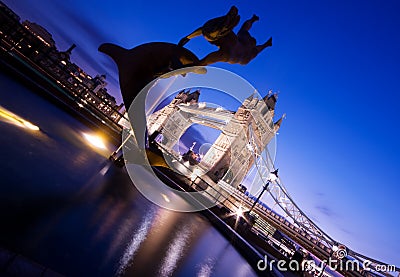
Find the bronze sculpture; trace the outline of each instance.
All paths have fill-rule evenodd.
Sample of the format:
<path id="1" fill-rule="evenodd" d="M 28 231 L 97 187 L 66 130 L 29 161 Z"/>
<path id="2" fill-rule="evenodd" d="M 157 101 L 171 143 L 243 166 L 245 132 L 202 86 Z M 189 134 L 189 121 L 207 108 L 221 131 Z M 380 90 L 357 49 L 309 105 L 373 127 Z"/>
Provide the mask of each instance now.
<path id="1" fill-rule="evenodd" d="M 191 66 L 207 65 L 219 62 L 237 63 L 244 65 L 248 63 L 258 55 L 264 49 L 272 45 L 272 38 L 263 44 L 259 45 L 256 44 L 256 39 L 251 36 L 249 31 L 253 23 L 260 19 L 255 15 L 244 23 L 236 35 L 232 30 L 236 27 L 240 19 L 237 8 L 233 5 L 226 15 L 209 20 L 202 26 L 189 35 L 180 40 L 179 45 L 163 42 L 156 42 L 143 44 L 129 50 L 110 43 L 102 44 L 98 50 L 110 56 L 118 66 L 120 86 L 125 106 L 129 107 L 133 100 L 146 85 L 153 80 L 161 75 L 180 68 Z M 202 35 L 211 43 L 220 49 L 209 54 L 201 60 L 189 50 L 183 47 L 190 39 Z"/>
<path id="2" fill-rule="evenodd" d="M 203 35 L 205 39 L 219 48 L 220 49 L 209 54 L 199 61 L 198 65 L 202 65 L 204 66 L 218 62 L 227 62 L 235 65 L 236 63 L 244 65 L 249 63 L 253 59 L 264 49 L 272 45 L 272 37 L 264 43 L 260 45 L 257 45 L 256 39 L 250 35 L 249 31 L 254 23 L 259 20 L 258 16 L 254 15 L 249 19 L 244 22 L 237 34 L 233 33 L 233 29 L 238 23 L 240 18 L 236 7 L 232 6 L 229 12 L 224 16 L 215 18 L 208 21 L 201 27 L 197 29 L 186 37 L 182 38 L 178 44 L 182 46 L 186 44 L 191 39 L 198 36 Z"/>
<path id="3" fill-rule="evenodd" d="M 182 67 L 196 64 L 200 61 L 192 52 L 181 46 L 175 44 L 162 42 L 154 42 L 140 45 L 129 50 L 121 47 L 114 44 L 108 43 L 103 44 L 99 47 L 99 51 L 104 53 L 111 57 L 118 66 L 120 87 L 125 106 L 128 108 L 138 93 L 150 82 L 159 76 L 163 74 Z"/>
<path id="4" fill-rule="evenodd" d="M 198 36 L 203 35 L 205 39 L 209 41 L 209 42 L 218 46 L 218 41 L 225 36 L 231 32 L 235 26 L 236 27 L 240 20 L 240 16 L 238 14 L 238 9 L 234 6 L 232 6 L 229 11 L 226 15 L 209 20 L 201 27 L 197 29 L 193 32 L 187 36 L 181 39 L 178 44 L 182 46 L 184 45 L 191 39 Z"/>

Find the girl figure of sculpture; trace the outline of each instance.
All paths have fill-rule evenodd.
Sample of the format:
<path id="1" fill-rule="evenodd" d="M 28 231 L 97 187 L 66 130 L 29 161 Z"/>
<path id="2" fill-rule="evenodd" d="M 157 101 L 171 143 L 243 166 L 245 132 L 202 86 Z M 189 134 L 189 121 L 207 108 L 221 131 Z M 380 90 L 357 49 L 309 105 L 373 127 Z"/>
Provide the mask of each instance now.
<path id="1" fill-rule="evenodd" d="M 268 39 L 265 43 L 258 45 L 255 38 L 251 36 L 249 32 L 254 22 L 260 20 L 258 16 L 254 15 L 249 19 L 244 22 L 237 34 L 234 33 L 233 29 L 239 22 L 240 18 L 236 7 L 233 5 L 226 15 L 209 20 L 204 25 L 185 37 L 181 39 L 178 45 L 183 46 L 191 39 L 201 35 L 208 41 L 219 48 L 218 50 L 209 54 L 199 61 L 198 65 L 203 65 L 203 66 L 219 62 L 227 62 L 233 64 L 239 63 L 243 65 L 247 64 L 266 48 L 272 46 L 272 37 Z"/>

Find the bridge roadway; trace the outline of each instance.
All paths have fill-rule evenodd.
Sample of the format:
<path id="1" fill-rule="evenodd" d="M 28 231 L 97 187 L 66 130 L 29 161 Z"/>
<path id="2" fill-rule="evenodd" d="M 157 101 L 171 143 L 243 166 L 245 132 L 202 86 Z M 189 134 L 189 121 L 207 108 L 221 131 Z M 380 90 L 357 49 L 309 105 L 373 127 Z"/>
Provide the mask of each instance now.
<path id="1" fill-rule="evenodd" d="M 252 214 L 256 214 L 266 221 L 274 227 L 282 232 L 295 242 L 314 255 L 321 260 L 328 261 L 331 257 L 333 261 L 339 259 L 332 256 L 334 251 L 329 247 L 309 235 L 306 231 L 299 228 L 287 220 L 282 216 L 276 213 L 271 209 L 265 207 L 258 203 L 257 203 L 253 209 Z M 230 199 L 223 204 L 232 210 L 238 209 L 237 202 L 241 206 L 243 211 L 249 210 L 255 201 L 245 194 L 234 188 L 228 184 L 220 183 L 218 184 L 230 193 Z M 341 270 L 336 271 L 345 276 L 394 276 L 385 272 L 380 272 L 380 274 L 375 274 L 378 273 L 373 271 Z M 372 259 L 348 249 L 348 256 L 352 255 L 356 257 L 360 256 L 364 259 L 369 261 L 376 265 L 384 265 L 382 262 Z M 352 259 L 346 257 L 342 259 L 344 265 L 348 260 L 351 268 Z M 395 274 L 399 272 L 399 268 L 395 267 L 395 271 L 391 274 Z M 258 228 L 256 231 L 254 227 L 252 231 L 257 232 L 263 231 Z M 360 269 L 362 269 L 362 265 L 360 264 Z"/>
<path id="2" fill-rule="evenodd" d="M 265 207 L 258 203 L 257 203 L 253 209 L 254 213 L 255 213 L 274 227 L 282 232 L 295 242 L 311 253 L 322 261 L 328 261 L 333 256 L 333 250 L 310 236 L 307 232 L 296 226 L 287 220 L 282 216 L 276 213 L 271 209 Z M 226 184 L 222 184 L 223 188 L 231 193 L 232 200 L 228 201 L 230 204 L 234 201 L 239 202 L 243 210 L 250 209 L 254 202 L 251 198 L 238 190 Z M 346 271 L 342 270 L 338 270 L 336 271 L 345 276 L 357 277 L 366 276 L 362 273 L 355 270 Z M 235 209 L 239 207 L 231 207 Z M 346 261 L 344 257 L 343 262 Z M 261 234 L 265 236 L 267 234 Z M 253 231 L 260 232 L 255 230 Z"/>
<path id="3" fill-rule="evenodd" d="M 333 250 L 322 243 L 313 238 L 305 231 L 291 223 L 283 217 L 279 215 L 272 210 L 265 207 L 258 203 L 257 203 L 252 211 L 275 228 L 279 230 L 289 237 L 292 240 L 298 244 L 322 261 L 323 260 L 327 261 L 333 254 Z M 220 182 L 218 185 L 230 194 L 229 198 L 225 200 L 222 204 L 232 211 L 234 211 L 241 207 L 243 211 L 249 210 L 255 201 L 251 198 L 228 184 L 224 184 Z M 366 276 L 356 270 L 350 271 L 338 270 L 336 271 L 345 276 L 357 277 Z M 257 234 L 261 231 L 260 229 L 256 230 L 253 226 L 252 231 Z M 268 237 L 268 234 L 262 233 L 263 237 Z M 195 181 L 191 182 L 195 184 Z"/>
<path id="4" fill-rule="evenodd" d="M 265 207 L 258 203 L 257 203 L 253 209 L 254 213 L 256 214 L 269 223 L 274 227 L 284 233 L 294 241 L 302 246 L 315 255 L 321 259 L 327 259 L 332 252 L 332 250 L 321 243 L 314 239 L 303 230 L 288 221 L 283 217 L 274 212 L 273 210 Z M 231 199 L 227 204 L 228 205 L 233 202 L 239 203 L 243 210 L 250 210 L 250 209 L 254 202 L 254 200 L 245 194 L 236 189 L 227 185 L 221 184 L 225 190 L 229 191 Z M 237 208 L 232 206 L 229 208 Z"/>
<path id="5" fill-rule="evenodd" d="M 256 214 L 276 228 L 284 233 L 295 242 L 302 246 L 321 260 L 329 260 L 330 257 L 333 261 L 339 259 L 333 256 L 334 252 L 331 247 L 324 244 L 322 239 L 319 240 L 314 238 L 305 230 L 296 226 L 282 216 L 267 208 L 258 203 L 253 209 L 255 215 Z M 342 259 L 343 265 L 348 261 L 351 267 L 351 262 L 358 262 L 360 269 L 362 268 L 362 261 L 369 261 L 370 263 L 369 267 L 372 271 L 344 271 L 336 270 L 346 276 L 400 276 L 400 269 L 394 265 L 389 265 L 382 262 L 366 256 L 347 248 L 347 256 Z M 250 209 L 254 202 L 254 200 L 238 190 L 228 185 L 222 183 L 221 186 L 230 193 L 232 198 L 229 202 L 230 204 L 234 201 L 239 202 L 242 207 L 242 210 Z M 385 272 L 374 270 L 378 267 L 388 268 L 389 272 Z M 335 241 L 335 245 L 339 245 L 339 243 Z"/>

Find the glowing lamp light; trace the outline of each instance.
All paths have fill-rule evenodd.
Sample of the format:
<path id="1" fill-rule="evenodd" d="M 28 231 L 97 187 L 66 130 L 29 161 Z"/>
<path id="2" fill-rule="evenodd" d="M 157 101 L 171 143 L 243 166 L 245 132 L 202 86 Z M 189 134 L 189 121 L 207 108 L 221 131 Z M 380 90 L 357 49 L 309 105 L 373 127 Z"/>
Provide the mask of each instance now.
<path id="1" fill-rule="evenodd" d="M 23 125 L 29 129 L 35 131 L 39 131 L 40 129 L 39 127 L 27 121 L 22 121 Z"/>
<path id="2" fill-rule="evenodd" d="M 106 147 L 102 138 L 96 135 L 86 134 L 88 133 L 83 133 L 84 138 L 92 145 L 98 148 L 102 149 L 106 149 Z"/>
<path id="3" fill-rule="evenodd" d="M 19 116 L 0 106 L 0 118 L 1 120 L 23 128 L 29 129 L 33 131 L 39 131 L 40 129 L 39 127 L 26 120 Z"/>
<path id="4" fill-rule="evenodd" d="M 243 216 L 243 211 L 241 206 L 240 206 L 236 209 L 235 213 L 238 218 Z"/>

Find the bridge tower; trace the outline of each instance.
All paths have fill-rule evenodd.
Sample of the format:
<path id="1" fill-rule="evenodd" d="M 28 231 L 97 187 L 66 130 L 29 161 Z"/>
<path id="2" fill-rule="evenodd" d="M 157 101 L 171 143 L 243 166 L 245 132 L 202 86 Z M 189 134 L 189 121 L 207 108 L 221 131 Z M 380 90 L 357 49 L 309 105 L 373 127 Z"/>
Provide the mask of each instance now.
<path id="1" fill-rule="evenodd" d="M 223 129 L 220 135 L 202 159 L 199 166 L 204 169 L 208 169 L 207 175 L 215 182 L 221 180 L 236 187 L 240 184 L 254 163 L 255 159 L 255 153 L 260 154 L 275 135 L 281 124 L 282 118 L 275 123 L 273 121 L 274 112 L 277 95 L 269 93 L 265 98 L 259 99 L 252 95 L 248 97 L 234 114 L 233 117 Z M 252 128 L 255 134 L 253 142 L 249 144 L 249 128 Z"/>
<path id="2" fill-rule="evenodd" d="M 199 97 L 201 91 L 197 90 L 192 93 L 191 94 L 189 89 L 188 91 L 182 90 L 175 97 L 168 105 L 152 114 L 148 118 L 147 125 L 150 141 L 154 139 L 158 135 L 161 133 L 163 134 L 163 145 L 167 150 L 171 151 L 173 147 L 180 137 L 185 131 L 189 127 L 193 124 L 189 119 L 187 115 L 181 112 L 180 113 L 179 105 L 181 104 L 190 105 L 197 104 Z"/>

